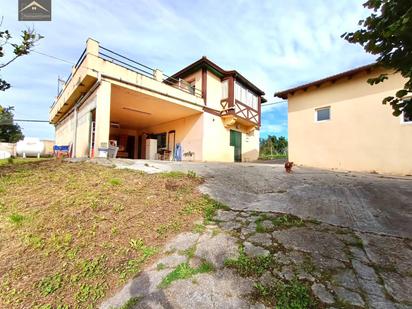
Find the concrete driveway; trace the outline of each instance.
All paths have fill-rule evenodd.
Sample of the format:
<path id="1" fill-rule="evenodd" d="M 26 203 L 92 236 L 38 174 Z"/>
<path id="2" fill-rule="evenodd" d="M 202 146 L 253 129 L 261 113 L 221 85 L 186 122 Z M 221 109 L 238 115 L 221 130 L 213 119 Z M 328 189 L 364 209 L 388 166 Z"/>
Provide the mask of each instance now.
<path id="1" fill-rule="evenodd" d="M 146 170 L 150 172 L 175 170 L 184 171 L 194 171 L 199 175 L 205 177 L 206 181 L 201 190 L 235 210 L 240 210 L 290 213 L 305 218 L 318 220 L 323 222 L 352 228 L 359 231 L 376 233 L 394 236 L 412 238 L 412 177 L 393 177 L 372 174 L 337 172 L 308 168 L 294 167 L 292 174 L 286 174 L 282 165 L 274 164 L 250 163 L 191 163 L 133 160 L 115 160 L 115 164 L 121 167 Z"/>

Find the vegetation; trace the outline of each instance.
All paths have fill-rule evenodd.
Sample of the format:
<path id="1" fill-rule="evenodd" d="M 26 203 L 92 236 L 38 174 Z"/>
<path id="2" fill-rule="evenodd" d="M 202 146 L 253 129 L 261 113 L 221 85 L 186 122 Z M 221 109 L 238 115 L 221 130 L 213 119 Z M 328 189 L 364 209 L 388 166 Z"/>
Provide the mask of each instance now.
<path id="1" fill-rule="evenodd" d="M 377 63 L 386 68 L 392 69 L 396 72 L 400 72 L 403 77 L 407 80 L 403 88 L 396 92 L 393 96 L 389 96 L 383 99 L 382 103 L 385 104 L 389 103 L 392 107 L 394 116 L 399 116 L 403 111 L 408 117 L 412 117 L 412 99 L 410 96 L 412 93 L 412 38 L 411 34 L 412 24 L 412 6 L 410 0 L 368 0 L 362 5 L 373 11 L 370 16 L 363 20 L 359 21 L 359 25 L 363 27 L 355 32 L 345 33 L 342 35 L 348 42 L 360 44 L 367 52 L 378 56 Z M 369 79 L 367 83 L 374 85 L 382 82 L 388 78 L 388 74 L 382 74 L 377 77 Z"/>
<path id="2" fill-rule="evenodd" d="M 23 164 L 5 164 L 0 166 L 0 255 L 4 257 L 0 261 L 0 308 L 95 308 L 102 300 L 136 274 L 157 255 L 161 246 L 176 233 L 194 230 L 194 222 L 206 214 L 210 216 L 221 205 L 202 195 L 196 189 L 201 180 L 185 175 L 166 177 L 162 175 L 149 175 L 130 170 L 120 170 L 93 164 L 60 162 L 53 160 L 28 160 Z M 165 184 L 172 181 L 179 184 L 179 190 L 167 190 Z M 206 264 L 190 273 L 204 272 L 209 269 Z M 182 266 L 176 277 L 182 276 L 185 270 Z M 185 253 L 192 256 L 192 249 Z"/>
<path id="3" fill-rule="evenodd" d="M 138 303 L 140 299 L 138 297 L 134 297 L 130 299 L 124 304 L 124 305 L 117 309 L 133 309 Z"/>
<path id="4" fill-rule="evenodd" d="M 301 219 L 295 216 L 287 214 L 283 214 L 285 215 L 278 216 L 272 219 L 272 222 L 275 227 L 285 227 L 300 226 L 304 225 L 304 221 Z"/>
<path id="5" fill-rule="evenodd" d="M 159 287 L 164 288 L 170 285 L 173 281 L 190 278 L 194 275 L 201 273 L 205 273 L 213 271 L 213 266 L 209 263 L 204 261 L 201 265 L 196 268 L 194 268 L 190 267 L 188 263 L 183 263 L 179 265 L 170 273 L 165 277 L 159 285 Z"/>
<path id="6" fill-rule="evenodd" d="M 6 51 L 9 47 L 12 51 L 12 56 L 8 58 L 5 62 L 0 62 L 0 71 L 17 59 L 22 56 L 29 54 L 36 42 L 42 38 L 42 36 L 38 34 L 32 29 L 22 31 L 20 42 L 12 42 L 12 36 L 8 30 L 2 30 L 3 18 L 0 23 L 0 58 L 6 57 Z M 0 104 L 0 142 L 6 142 L 13 143 L 23 138 L 20 126 L 13 123 L 14 113 L 13 114 L 14 107 L 2 107 Z M 12 87 L 9 83 L 2 79 L 0 74 L 0 91 L 4 91 Z"/>
<path id="7" fill-rule="evenodd" d="M 245 251 L 243 246 L 239 246 L 239 257 L 236 259 L 227 259 L 225 262 L 225 266 L 236 269 L 238 273 L 242 276 L 260 276 L 265 272 L 270 269 L 274 261 L 273 261 L 271 256 L 261 256 L 252 258 L 246 255 Z"/>
<path id="8" fill-rule="evenodd" d="M 14 107 L 8 106 L 10 107 L 2 107 L 0 104 L 0 142 L 14 143 L 24 138 L 21 128 L 18 124 L 13 123 L 14 117 Z"/>
<path id="9" fill-rule="evenodd" d="M 286 283 L 279 280 L 273 282 L 273 284 L 268 285 L 264 285 L 260 283 L 255 284 L 256 296 L 261 300 L 263 300 L 267 303 L 274 305 L 274 308 L 279 309 L 301 309 L 318 308 L 317 304 L 314 300 L 307 285 L 295 279 L 295 280 Z"/>
<path id="10" fill-rule="evenodd" d="M 278 137 L 269 135 L 266 139 L 262 138 L 260 138 L 260 158 L 263 159 L 270 159 L 283 158 L 287 157 L 287 152 L 288 142 L 286 138 L 282 136 Z"/>

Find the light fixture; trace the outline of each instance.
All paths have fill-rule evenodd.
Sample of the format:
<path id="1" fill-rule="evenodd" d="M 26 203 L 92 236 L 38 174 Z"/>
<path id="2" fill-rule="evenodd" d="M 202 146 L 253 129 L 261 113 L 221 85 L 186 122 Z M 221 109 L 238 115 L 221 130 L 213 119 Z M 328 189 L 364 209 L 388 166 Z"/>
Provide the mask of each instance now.
<path id="1" fill-rule="evenodd" d="M 135 112 L 148 115 L 151 115 L 151 113 L 146 112 L 142 111 L 129 107 L 122 107 L 122 109 Z"/>

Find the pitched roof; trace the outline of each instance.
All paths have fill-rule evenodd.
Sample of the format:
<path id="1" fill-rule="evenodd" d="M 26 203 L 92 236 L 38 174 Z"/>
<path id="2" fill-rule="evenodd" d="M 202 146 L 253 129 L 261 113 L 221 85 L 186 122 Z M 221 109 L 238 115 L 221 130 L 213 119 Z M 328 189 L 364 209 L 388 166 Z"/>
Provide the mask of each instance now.
<path id="1" fill-rule="evenodd" d="M 232 76 L 248 87 L 259 95 L 264 95 L 265 93 L 256 86 L 249 81 L 243 76 L 238 72 L 236 70 L 232 70 L 228 71 L 223 69 L 219 66 L 210 60 L 205 56 L 191 64 L 169 77 L 170 80 L 174 79 L 183 78 L 199 69 L 204 67 L 206 68 L 221 78 L 223 77 Z"/>
<path id="2" fill-rule="evenodd" d="M 277 92 L 274 95 L 275 97 L 279 97 L 283 99 L 287 99 L 288 95 L 291 94 L 293 95 L 296 91 L 301 90 L 306 90 L 310 87 L 315 86 L 319 86 L 324 83 L 329 82 L 334 82 L 342 78 L 346 77 L 350 77 L 364 71 L 371 71 L 372 69 L 376 64 L 377 63 L 373 63 L 371 64 L 370 64 L 355 68 L 338 74 L 334 75 L 318 80 L 308 83 L 295 87 L 285 90 Z"/>

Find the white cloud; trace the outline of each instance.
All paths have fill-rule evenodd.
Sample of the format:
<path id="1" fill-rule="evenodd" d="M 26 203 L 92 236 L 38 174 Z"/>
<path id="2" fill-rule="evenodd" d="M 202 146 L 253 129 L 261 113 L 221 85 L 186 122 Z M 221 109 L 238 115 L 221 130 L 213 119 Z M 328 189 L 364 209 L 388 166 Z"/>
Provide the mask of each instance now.
<path id="1" fill-rule="evenodd" d="M 261 131 L 261 132 L 264 136 L 265 133 L 273 135 L 279 134 L 280 133 L 284 133 L 287 129 L 287 124 L 271 124 L 264 126 Z"/>

